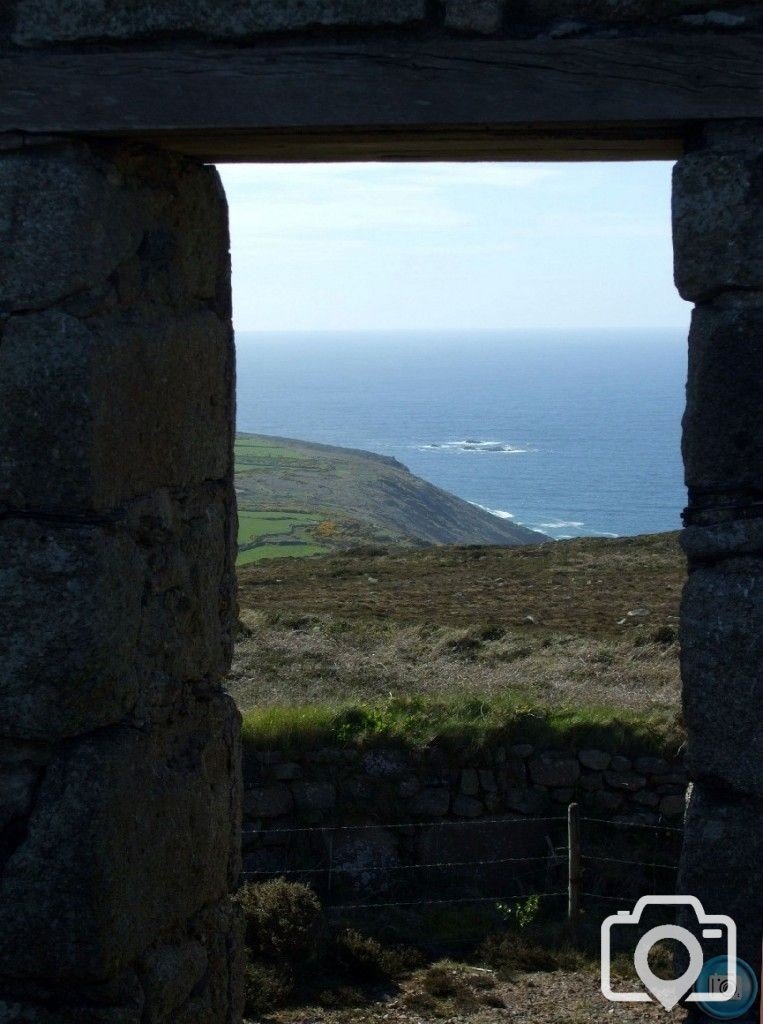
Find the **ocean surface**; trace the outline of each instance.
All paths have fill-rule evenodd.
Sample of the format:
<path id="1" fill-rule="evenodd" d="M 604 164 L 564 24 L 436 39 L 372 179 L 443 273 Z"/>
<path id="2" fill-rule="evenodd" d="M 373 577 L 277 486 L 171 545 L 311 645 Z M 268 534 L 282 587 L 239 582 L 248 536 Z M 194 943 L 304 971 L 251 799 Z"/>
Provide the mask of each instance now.
<path id="1" fill-rule="evenodd" d="M 307 333 L 238 333 L 238 429 L 358 448 L 393 456 L 421 477 L 491 511 L 559 539 L 581 535 L 616 536 L 677 529 L 686 500 L 680 453 L 680 430 L 686 372 L 686 333 L 682 331 L 491 331 Z"/>

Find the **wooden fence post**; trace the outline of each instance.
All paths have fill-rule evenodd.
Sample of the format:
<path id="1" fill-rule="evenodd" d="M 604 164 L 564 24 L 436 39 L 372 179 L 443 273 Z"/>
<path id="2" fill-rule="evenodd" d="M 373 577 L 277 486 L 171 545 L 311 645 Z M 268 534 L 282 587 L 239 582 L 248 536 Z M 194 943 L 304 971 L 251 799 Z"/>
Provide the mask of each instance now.
<path id="1" fill-rule="evenodd" d="M 568 808 L 568 921 L 572 938 L 576 936 L 581 906 L 581 851 L 580 818 L 579 807 L 577 803 L 571 803 Z"/>

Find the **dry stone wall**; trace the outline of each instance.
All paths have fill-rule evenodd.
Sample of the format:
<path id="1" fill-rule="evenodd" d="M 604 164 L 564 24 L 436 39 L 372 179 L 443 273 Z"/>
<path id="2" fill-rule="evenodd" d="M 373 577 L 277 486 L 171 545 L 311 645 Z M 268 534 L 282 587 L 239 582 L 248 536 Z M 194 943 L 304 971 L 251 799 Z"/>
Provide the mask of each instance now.
<path id="1" fill-rule="evenodd" d="M 219 682 L 229 666 L 235 608 L 233 585 L 235 505 L 232 487 L 233 362 L 226 203 L 215 171 L 147 151 L 43 141 L 0 153 L 0 450 L 0 1021 L 110 1022 L 233 1021 L 240 1017 L 239 922 L 227 898 L 239 875 L 240 766 L 238 713 Z"/>
<path id="2" fill-rule="evenodd" d="M 681 756 L 668 760 L 650 754 L 627 756 L 597 749 L 549 750 L 523 743 L 473 753 L 446 751 L 436 746 L 426 749 L 376 748 L 364 751 L 354 748 L 324 748 L 288 755 L 274 751 L 247 754 L 245 768 L 243 863 L 247 877 L 263 880 L 269 872 L 308 870 L 319 889 L 325 880 L 319 872 L 330 861 L 334 869 L 328 900 L 363 899 L 383 891 L 393 898 L 405 898 L 411 875 L 397 868 L 447 860 L 460 863 L 516 856 L 515 871 L 527 876 L 523 857 L 542 858 L 548 855 L 547 834 L 564 839 L 567 804 L 577 800 L 586 816 L 625 824 L 682 826 L 688 777 Z M 494 883 L 504 895 L 513 882 L 512 866 L 504 864 L 479 879 L 480 896 Z M 453 872 L 434 871 L 416 875 L 416 886 L 436 890 L 454 883 Z M 455 881 L 466 892 L 475 880 L 476 869 L 469 865 Z"/>

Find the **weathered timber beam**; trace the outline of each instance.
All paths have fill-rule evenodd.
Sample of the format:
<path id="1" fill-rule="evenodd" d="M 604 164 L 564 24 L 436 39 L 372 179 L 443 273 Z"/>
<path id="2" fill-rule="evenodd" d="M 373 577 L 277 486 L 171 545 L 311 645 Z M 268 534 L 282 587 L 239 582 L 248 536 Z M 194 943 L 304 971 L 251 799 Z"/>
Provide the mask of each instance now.
<path id="1" fill-rule="evenodd" d="M 214 159 L 366 159 L 443 156 L 529 158 L 649 157 L 674 155 L 691 123 L 734 118 L 763 118 L 763 38 L 691 37 L 684 38 L 534 41 L 446 41 L 352 44 L 92 51 L 86 53 L 13 51 L 0 56 L 0 131 L 135 137 Z"/>

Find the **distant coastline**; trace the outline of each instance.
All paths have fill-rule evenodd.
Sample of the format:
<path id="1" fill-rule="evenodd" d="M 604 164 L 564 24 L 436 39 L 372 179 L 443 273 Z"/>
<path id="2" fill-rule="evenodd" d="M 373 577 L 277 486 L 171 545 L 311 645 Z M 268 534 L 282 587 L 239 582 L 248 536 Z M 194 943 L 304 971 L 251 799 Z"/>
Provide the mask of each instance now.
<path id="1" fill-rule="evenodd" d="M 678 529 L 686 499 L 680 453 L 680 430 L 686 372 L 685 336 L 681 330 L 594 332 L 491 331 L 238 334 L 238 429 L 361 449 L 397 459 L 418 476 L 505 520 L 563 539 L 579 536 L 617 537 Z"/>
<path id="2" fill-rule="evenodd" d="M 235 482 L 239 516 L 239 565 L 270 558 L 326 554 L 371 545 L 400 548 L 447 544 L 508 546 L 531 545 L 550 542 L 549 538 L 482 509 L 420 479 L 397 460 L 364 451 L 291 439 L 246 433 L 236 436 Z"/>

